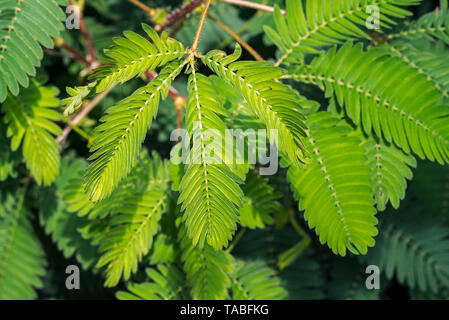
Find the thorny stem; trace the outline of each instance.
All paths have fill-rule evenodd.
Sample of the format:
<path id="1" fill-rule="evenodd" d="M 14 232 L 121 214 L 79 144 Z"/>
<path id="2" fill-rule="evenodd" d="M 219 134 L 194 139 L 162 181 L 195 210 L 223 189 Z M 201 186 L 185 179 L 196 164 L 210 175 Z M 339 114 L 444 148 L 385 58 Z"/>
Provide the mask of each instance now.
<path id="1" fill-rule="evenodd" d="M 207 0 L 204 8 L 203 11 L 201 18 L 196 34 L 191 50 L 192 56 L 196 53 L 197 48 L 201 34 L 204 24 L 211 2 L 211 0 Z"/>
<path id="2" fill-rule="evenodd" d="M 251 8 L 258 10 L 269 12 L 271 13 L 274 12 L 274 8 L 270 6 L 262 4 L 244 0 L 220 0 L 223 2 L 235 5 Z M 281 12 L 284 16 L 286 14 L 286 10 L 281 10 Z"/>
<path id="3" fill-rule="evenodd" d="M 153 17 L 155 14 L 155 10 L 149 7 L 140 1 L 138 0 L 129 0 L 129 2 L 130 2 L 141 9 L 142 10 L 146 12 L 150 17 Z"/>
<path id="4" fill-rule="evenodd" d="M 192 1 L 174 10 L 165 17 L 163 24 L 155 26 L 155 30 L 156 32 L 160 32 L 162 31 L 174 23 L 178 21 L 190 13 L 203 3 L 204 0 L 192 0 Z"/>
<path id="5" fill-rule="evenodd" d="M 254 48 L 253 48 L 246 42 L 236 33 L 235 32 L 212 15 L 208 14 L 208 18 L 215 22 L 218 26 L 226 32 L 239 43 L 258 61 L 264 61 L 264 60 L 257 52 Z"/>

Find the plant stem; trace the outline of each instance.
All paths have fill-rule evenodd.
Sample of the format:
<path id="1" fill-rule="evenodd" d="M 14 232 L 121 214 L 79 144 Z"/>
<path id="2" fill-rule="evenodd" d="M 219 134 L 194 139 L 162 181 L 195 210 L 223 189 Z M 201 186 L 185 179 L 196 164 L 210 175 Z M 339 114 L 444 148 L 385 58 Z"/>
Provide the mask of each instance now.
<path id="1" fill-rule="evenodd" d="M 230 253 L 235 247 L 242 238 L 244 235 L 247 229 L 246 228 L 242 228 L 237 234 L 234 240 L 230 245 L 225 251 L 228 253 Z"/>
<path id="2" fill-rule="evenodd" d="M 248 51 L 257 61 L 264 61 L 264 59 L 258 54 L 254 48 L 253 48 L 246 42 L 236 33 L 231 29 L 220 21 L 214 17 L 212 15 L 208 14 L 208 18 L 215 22 L 218 26 L 226 32 Z"/>
<path id="3" fill-rule="evenodd" d="M 289 212 L 289 219 L 293 227 L 298 233 L 307 243 L 308 245 L 310 242 L 310 238 L 308 234 L 302 229 L 294 217 L 294 213 L 293 210 Z"/>
<path id="4" fill-rule="evenodd" d="M 96 53 L 93 44 L 92 40 L 87 27 L 84 20 L 83 14 L 80 7 L 79 18 L 80 30 L 85 41 L 87 47 L 88 53 L 88 60 L 92 62 L 92 63 L 97 61 Z M 68 0 L 68 4 L 72 5 L 72 1 Z"/>
<path id="5" fill-rule="evenodd" d="M 138 0 L 129 0 L 129 2 L 130 2 L 141 9 L 142 10 L 146 12 L 150 17 L 153 17 L 155 13 L 155 10 L 149 7 Z"/>
<path id="6" fill-rule="evenodd" d="M 69 126 L 73 129 L 73 131 L 77 132 L 77 133 L 88 141 L 88 149 L 90 146 L 92 141 L 92 137 L 88 136 L 90 135 L 82 129 L 77 125 L 73 124 L 74 123 L 68 122 Z"/>
<path id="7" fill-rule="evenodd" d="M 199 6 L 203 3 L 203 0 L 192 0 L 192 1 L 174 10 L 167 15 L 164 20 L 163 24 L 155 26 L 155 31 L 160 32 L 162 31 L 174 23 L 178 21 L 190 13 Z"/>
<path id="8" fill-rule="evenodd" d="M 91 67 L 91 63 L 78 51 L 74 48 L 62 40 L 62 37 L 61 39 L 57 39 L 61 41 L 61 43 L 56 44 L 61 47 L 71 54 L 71 56 L 82 63 L 87 67 L 89 68 Z"/>
<path id="9" fill-rule="evenodd" d="M 252 1 L 238 0 L 220 0 L 223 2 L 235 5 L 251 8 L 258 10 L 269 12 L 274 12 L 274 7 L 258 3 L 250 2 Z M 281 12 L 284 16 L 286 13 L 286 11 L 285 10 L 281 10 Z"/>
<path id="10" fill-rule="evenodd" d="M 196 53 L 197 48 L 201 34 L 204 24 L 211 2 L 211 0 L 207 0 L 207 1 L 203 10 L 203 12 L 201 18 L 196 34 L 191 50 L 193 54 Z"/>

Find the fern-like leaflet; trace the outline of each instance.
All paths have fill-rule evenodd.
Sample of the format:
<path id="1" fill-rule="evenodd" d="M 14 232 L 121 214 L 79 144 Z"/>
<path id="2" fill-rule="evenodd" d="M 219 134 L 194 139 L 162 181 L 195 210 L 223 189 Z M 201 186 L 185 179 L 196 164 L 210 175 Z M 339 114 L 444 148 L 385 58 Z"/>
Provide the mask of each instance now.
<path id="1" fill-rule="evenodd" d="M 158 270 L 147 268 L 146 273 L 151 282 L 147 282 L 139 284 L 130 283 L 126 286 L 129 292 L 119 291 L 116 295 L 118 299 L 123 300 L 180 300 L 189 298 L 189 295 L 184 288 L 185 282 L 185 277 L 181 270 L 179 270 L 175 265 L 161 265 L 158 266 Z"/>
<path id="2" fill-rule="evenodd" d="M 449 229 L 437 218 L 428 218 L 422 213 L 427 210 L 410 202 L 408 205 L 401 208 L 400 212 L 389 212 L 382 223 L 382 231 L 375 247 L 364 259 L 369 264 L 376 264 L 390 280 L 396 274 L 399 282 L 424 291 L 428 290 L 437 293 L 441 287 L 449 288 Z"/>
<path id="3" fill-rule="evenodd" d="M 251 262 L 237 261 L 235 268 L 236 270 L 233 276 L 232 291 L 232 296 L 233 300 L 282 300 L 287 296 L 287 292 L 281 285 L 281 279 L 276 276 L 276 271 L 268 267 L 267 267 L 265 263 L 261 261 L 253 261 Z"/>
<path id="4" fill-rule="evenodd" d="M 255 115 L 266 125 L 271 143 L 276 143 L 280 152 L 286 154 L 291 162 L 298 165 L 305 161 L 303 137 L 305 136 L 305 126 L 302 108 L 298 101 L 301 101 L 296 93 L 295 93 L 287 86 L 279 82 L 272 80 L 280 77 L 284 72 L 279 68 L 273 67 L 270 62 L 241 61 L 235 62 L 240 56 L 241 52 L 241 48 L 237 45 L 234 53 L 228 56 L 223 52 L 214 50 L 210 52 L 202 58 L 203 63 L 216 73 L 219 76 L 230 84 L 239 92 L 246 101 Z M 277 138 L 271 134 L 271 130 L 275 130 L 279 133 Z"/>
<path id="5" fill-rule="evenodd" d="M 106 265 L 106 286 L 116 286 L 122 277 L 126 280 L 130 279 L 131 274 L 137 271 L 138 264 L 151 248 L 153 239 L 160 227 L 159 222 L 166 208 L 168 200 L 168 185 L 170 181 L 167 162 L 163 161 L 157 153 L 153 153 L 151 160 L 145 152 L 140 155 L 139 164 L 135 166 L 128 177 L 120 183 L 116 190 L 106 199 L 95 203 L 91 202 L 88 196 L 84 192 L 81 178 L 70 180 L 70 185 L 64 193 L 64 198 L 68 205 L 68 210 L 77 212 L 81 216 L 87 216 L 91 221 L 85 228 L 92 228 L 92 243 L 99 246 L 98 250 L 102 255 L 97 264 L 98 269 Z M 97 222 L 103 222 L 104 227 L 97 228 Z"/>
<path id="6" fill-rule="evenodd" d="M 22 153 L 28 168 L 38 184 L 47 185 L 51 184 L 59 173 L 60 157 L 58 144 L 53 136 L 59 136 L 62 131 L 55 122 L 61 119 L 61 115 L 55 110 L 60 103 L 57 97 L 59 91 L 53 87 L 43 87 L 34 79 L 29 88 L 22 90 L 21 96 L 15 97 L 10 95 L 8 99 L 2 104 L 1 109 L 5 114 L 5 118 L 8 125 L 7 135 L 11 138 L 11 149 L 15 152 L 22 144 Z"/>
<path id="7" fill-rule="evenodd" d="M 230 254 L 223 250 L 217 250 L 206 244 L 202 247 L 195 246 L 190 239 L 186 236 L 186 232 L 185 228 L 181 226 L 179 234 L 181 245 L 183 266 L 186 277 L 191 289 L 191 295 L 193 299 L 206 300 L 222 300 L 228 298 L 228 290 L 231 285 L 231 276 L 234 271 L 234 259 Z"/>
<path id="8" fill-rule="evenodd" d="M 321 243 L 326 243 L 335 254 L 345 255 L 347 249 L 356 254 L 360 253 L 365 254 L 368 248 L 374 245 L 374 237 L 377 233 L 374 203 L 371 192 L 372 188 L 369 169 L 366 165 L 367 159 L 363 149 L 359 147 L 360 139 L 350 136 L 351 128 L 326 112 L 312 114 L 307 121 L 309 128 L 308 147 L 312 155 L 312 162 L 303 170 L 292 166 L 289 170 L 288 177 L 300 204 L 300 208 L 305 210 L 305 218 L 308 222 L 310 227 L 315 229 L 320 238 Z"/>
<path id="9" fill-rule="evenodd" d="M 364 53 L 360 44 L 354 45 L 350 41 L 337 51 L 335 47 L 314 60 L 309 69 L 304 70 L 304 74 L 299 74 L 298 78 L 315 83 L 326 92 L 327 97 L 335 96 L 339 105 L 343 106 L 348 117 L 357 125 L 361 125 L 366 134 L 371 135 L 373 131 L 378 137 L 382 137 L 389 143 L 393 142 L 407 153 L 413 152 L 423 159 L 435 160 L 442 164 L 449 162 L 449 108 L 442 103 L 440 94 L 432 82 L 399 59 L 394 57 L 386 57 L 383 50 L 372 49 Z M 388 70 L 376 78 L 370 78 L 378 70 Z M 414 95 L 415 91 L 420 92 L 419 96 Z M 398 80 L 400 85 L 394 85 Z"/>
<path id="10" fill-rule="evenodd" d="M 159 66 L 162 66 L 173 60 L 179 59 L 186 54 L 183 45 L 179 42 L 168 37 L 166 32 L 162 33 L 161 38 L 149 25 L 143 24 L 142 26 L 148 37 L 152 42 L 132 31 L 124 31 L 125 37 L 114 38 L 115 45 L 104 52 L 109 59 L 107 64 L 97 69 L 97 73 L 94 76 L 99 82 L 96 88 L 97 93 L 102 92 L 111 86 L 115 82 L 123 83 L 135 77 L 143 74 L 144 72 L 153 70 Z"/>
<path id="11" fill-rule="evenodd" d="M 397 40 L 392 43 L 383 45 L 378 48 L 385 51 L 387 54 L 398 57 L 420 73 L 425 75 L 429 80 L 433 82 L 435 87 L 445 98 L 449 98 L 449 63 L 446 56 L 445 49 L 446 45 L 442 42 L 438 42 L 434 45 L 430 41 L 423 46 L 413 42 L 414 41 Z"/>
<path id="12" fill-rule="evenodd" d="M 367 33 L 359 27 L 364 26 L 371 14 L 369 9 L 375 6 L 381 11 L 380 24 L 382 28 L 386 28 L 395 23 L 391 18 L 403 18 L 412 14 L 401 7 L 420 4 L 420 0 L 337 0 L 330 1 L 326 0 L 306 0 L 304 9 L 303 0 L 287 0 L 287 13 L 285 18 L 277 6 L 274 15 L 277 31 L 266 25 L 264 30 L 270 38 L 281 50 L 283 54 L 275 65 L 292 62 L 302 62 L 306 53 L 319 53 L 324 47 L 336 44 L 352 39 L 370 39 Z"/>
<path id="13" fill-rule="evenodd" d="M 400 201 L 404 199 L 407 186 L 407 180 L 411 180 L 413 176 L 411 168 L 416 168 L 417 164 L 414 157 L 405 153 L 391 144 L 389 144 L 382 140 L 371 137 L 368 138 L 361 133 L 362 145 L 366 152 L 368 160 L 368 164 L 371 170 L 371 178 L 374 197 L 379 211 L 384 211 L 389 200 L 394 208 L 399 208 Z"/>
<path id="14" fill-rule="evenodd" d="M 65 15 L 56 2 L 61 2 L 63 1 L 45 0 L 3 0 L 0 7 L 0 102 L 3 102 L 7 96 L 7 90 L 8 88 L 12 95 L 17 96 L 20 89 L 19 84 L 24 87 L 28 87 L 29 83 L 29 76 L 33 77 L 37 74 L 35 68 L 39 66 L 40 62 L 43 57 L 43 52 L 40 45 L 49 48 L 53 48 L 53 41 L 51 37 L 57 37 L 63 29 L 63 24 L 60 22 L 66 19 Z"/>
<path id="15" fill-rule="evenodd" d="M 86 190 L 90 197 L 94 201 L 102 200 L 109 196 L 121 180 L 128 175 L 138 159 L 142 143 L 151 124 L 157 113 L 160 100 L 166 98 L 173 79 L 183 70 L 185 62 L 175 61 L 163 68 L 159 75 L 147 85 L 139 89 L 129 97 L 123 100 L 117 105 L 108 109 L 106 114 L 102 119 L 102 124 L 95 130 L 99 133 L 94 140 L 91 150 L 94 154 L 89 159 L 94 160 L 89 166 L 86 173 Z"/>
<path id="16" fill-rule="evenodd" d="M 178 201 L 182 206 L 184 213 L 183 218 L 186 224 L 188 236 L 192 239 L 194 244 L 202 247 L 206 243 L 214 248 L 219 249 L 227 245 L 237 227 L 238 213 L 243 193 L 238 185 L 243 182 L 242 178 L 233 172 L 228 166 L 224 157 L 223 139 L 226 127 L 223 121 L 219 116 L 225 114 L 225 110 L 221 104 L 216 98 L 217 93 L 213 88 L 210 79 L 196 72 L 192 63 L 192 74 L 189 79 L 189 87 L 190 93 L 187 105 L 186 124 L 187 130 L 193 134 L 193 147 L 190 154 L 190 163 L 187 168 L 180 185 L 181 192 Z M 216 130 L 218 136 L 211 136 L 209 130 Z"/>
<path id="17" fill-rule="evenodd" d="M 449 45 L 449 15 L 448 2 L 445 0 L 440 0 L 440 7 L 434 11 L 423 16 L 416 21 L 410 24 L 408 29 L 403 30 L 397 33 L 387 35 L 387 40 L 398 39 L 396 38 L 411 39 L 427 38 L 431 40 L 439 39 Z"/>
<path id="18" fill-rule="evenodd" d="M 43 251 L 30 223 L 29 218 L 30 213 L 24 205 L 26 191 L 23 189 L 19 189 L 18 194 L 7 194 L 5 201 L 0 207 L 0 299 L 16 300 L 33 299 L 37 297 L 36 289 L 43 286 L 41 278 L 45 273 L 46 260 Z"/>

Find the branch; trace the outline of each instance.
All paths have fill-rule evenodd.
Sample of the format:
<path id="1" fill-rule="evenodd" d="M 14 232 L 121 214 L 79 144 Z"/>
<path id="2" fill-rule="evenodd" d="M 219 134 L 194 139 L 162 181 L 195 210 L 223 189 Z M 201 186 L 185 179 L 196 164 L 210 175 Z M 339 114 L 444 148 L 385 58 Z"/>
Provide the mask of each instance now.
<path id="1" fill-rule="evenodd" d="M 155 10 L 149 7 L 138 0 L 129 0 L 129 2 L 130 2 L 141 9 L 142 10 L 146 12 L 150 17 L 153 17 L 155 14 Z"/>
<path id="2" fill-rule="evenodd" d="M 246 42 L 236 33 L 231 29 L 216 18 L 209 14 L 208 13 L 208 18 L 215 22 L 218 26 L 226 32 L 233 38 L 243 47 L 258 61 L 264 61 L 264 60 L 257 52 L 254 48 L 253 48 Z"/>
<path id="3" fill-rule="evenodd" d="M 74 48 L 68 44 L 61 38 L 57 38 L 53 41 L 56 47 L 61 47 L 67 51 L 70 55 L 70 57 L 75 59 L 79 61 L 89 68 L 91 67 L 91 63 L 78 51 Z"/>
<path id="4" fill-rule="evenodd" d="M 191 50 L 192 54 L 196 53 L 196 52 L 200 37 L 204 24 L 211 2 L 211 0 L 207 0 L 207 1 L 203 10 L 203 12 L 200 21 L 195 37 Z"/>
<path id="5" fill-rule="evenodd" d="M 92 40 L 85 23 L 82 11 L 80 10 L 79 12 L 79 16 L 80 30 L 84 39 L 85 40 L 88 51 L 88 60 L 93 62 L 91 63 L 93 63 L 97 61 L 97 59 L 94 46 L 93 45 Z M 68 0 L 68 4 L 72 5 L 72 0 Z"/>
<path id="6" fill-rule="evenodd" d="M 246 232 L 247 228 L 242 228 L 237 234 L 235 238 L 230 245 L 225 251 L 228 253 L 231 253 L 232 251 L 239 242 L 243 237 Z"/>
<path id="7" fill-rule="evenodd" d="M 165 18 L 163 23 L 164 24 L 155 26 L 155 31 L 157 32 L 161 32 L 172 24 L 178 21 L 190 13 L 202 4 L 204 0 L 193 0 L 189 3 L 184 5 L 168 14 Z"/>
<path id="8" fill-rule="evenodd" d="M 91 38 L 86 28 L 81 13 L 80 15 L 80 28 L 87 45 L 90 59 L 85 57 L 74 48 L 67 44 L 62 39 L 58 39 L 54 42 L 60 46 L 69 52 L 70 52 L 73 57 L 81 62 L 91 70 L 101 65 L 101 63 L 96 59 L 95 50 L 92 44 Z M 61 136 L 57 138 L 57 142 L 62 144 L 67 138 L 72 129 L 98 105 L 117 84 L 116 82 L 112 86 L 99 95 L 90 103 L 65 127 Z M 180 129 L 182 109 L 186 104 L 188 100 L 183 96 L 174 88 L 170 87 L 168 96 L 174 101 L 178 116 L 178 124 Z M 150 80 L 152 80 L 157 76 L 157 72 L 147 72 L 145 73 Z M 146 6 L 138 1 L 129 0 L 135 4 L 139 3 L 144 6 Z M 72 0 L 68 0 L 70 5 Z M 82 25 L 84 25 L 84 33 L 83 29 Z M 148 9 L 152 10 L 151 8 L 147 7 Z"/>
<path id="9" fill-rule="evenodd" d="M 240 0 L 220 0 L 223 2 L 235 5 L 251 8 L 258 10 L 269 12 L 271 13 L 274 12 L 274 8 L 270 6 L 262 4 L 256 3 L 250 1 Z M 286 11 L 285 10 L 281 10 L 281 12 L 284 16 L 286 13 Z"/>

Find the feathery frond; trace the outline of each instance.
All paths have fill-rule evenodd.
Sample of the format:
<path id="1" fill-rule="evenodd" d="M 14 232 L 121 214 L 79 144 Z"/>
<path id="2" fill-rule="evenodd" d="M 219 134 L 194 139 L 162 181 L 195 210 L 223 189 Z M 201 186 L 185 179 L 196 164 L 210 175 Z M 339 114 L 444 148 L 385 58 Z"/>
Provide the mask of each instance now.
<path id="1" fill-rule="evenodd" d="M 281 279 L 276 276 L 276 272 L 270 268 L 262 261 L 254 261 L 248 262 L 240 261 L 236 261 L 235 272 L 232 279 L 232 300 L 283 300 L 287 295 L 287 291 L 281 286 Z"/>
<path id="2" fill-rule="evenodd" d="M 269 225 L 274 223 L 274 219 L 271 215 L 281 210 L 283 208 L 277 200 L 281 198 L 282 194 L 275 191 L 273 187 L 269 184 L 268 179 L 262 179 L 258 174 L 250 173 L 247 177 L 245 183 L 242 187 L 244 194 L 243 205 L 240 209 L 240 225 L 251 228 L 264 228 L 266 223 Z"/>
<path id="3" fill-rule="evenodd" d="M 283 54 L 276 64 L 295 62 L 302 62 L 306 53 L 319 53 L 325 47 L 353 39 L 370 39 L 367 33 L 362 30 L 361 26 L 365 27 L 366 22 L 373 12 L 369 9 L 375 6 L 380 10 L 380 28 L 387 28 L 396 23 L 391 18 L 403 18 L 412 14 L 402 7 L 419 4 L 421 0 L 335 0 L 331 1 L 325 0 L 306 0 L 304 9 L 303 0 L 286 0 L 286 14 L 285 18 L 277 6 L 274 14 L 276 31 L 268 26 L 264 27 L 266 34 L 279 48 Z"/>
<path id="4" fill-rule="evenodd" d="M 241 52 L 241 48 L 237 44 L 235 52 L 227 57 L 224 52 L 214 50 L 202 57 L 202 61 L 219 76 L 230 84 L 241 94 L 248 104 L 255 115 L 267 126 L 270 143 L 275 143 L 281 152 L 287 155 L 287 156 L 292 163 L 299 165 L 305 161 L 303 137 L 305 136 L 305 128 L 304 117 L 301 105 L 302 99 L 293 91 L 287 86 L 274 80 L 280 77 L 284 72 L 280 69 L 272 66 L 270 62 L 241 61 L 235 62 L 240 56 Z M 277 132 L 279 136 L 274 135 L 272 130 Z"/>
<path id="5" fill-rule="evenodd" d="M 123 300 L 180 300 L 188 298 L 188 294 L 185 289 L 185 277 L 181 270 L 173 265 L 164 265 L 162 264 L 158 266 L 158 270 L 148 268 L 146 271 L 147 276 L 153 282 L 146 282 L 141 284 L 129 283 L 126 288 L 131 292 L 118 291 L 116 295 L 118 299 Z"/>
<path id="6" fill-rule="evenodd" d="M 264 229 L 248 230 L 232 252 L 235 257 L 240 260 L 261 260 L 266 262 L 268 266 L 277 271 L 277 275 L 281 280 L 281 286 L 288 291 L 288 295 L 287 299 L 296 299 L 303 300 L 320 299 L 324 298 L 324 293 L 323 288 L 325 284 L 325 278 L 318 262 L 314 258 L 310 249 L 304 250 L 300 256 L 291 261 L 289 265 L 285 266 L 281 263 L 283 253 L 292 248 L 292 244 L 303 240 L 294 230 L 291 226 L 284 226 L 283 228 L 275 229 L 271 227 L 267 227 Z M 279 271 L 281 265 L 284 267 Z"/>
<path id="7" fill-rule="evenodd" d="M 185 54 L 184 46 L 179 42 L 173 39 L 169 38 L 165 31 L 160 37 L 152 28 L 145 24 L 142 26 L 149 40 L 132 31 L 124 31 L 125 37 L 115 38 L 114 41 L 115 45 L 104 52 L 109 59 L 107 65 L 98 68 L 94 78 L 99 80 L 96 89 L 97 93 L 103 92 L 115 82 L 123 83 L 135 77 L 143 74 L 144 72 L 153 70 L 159 66 L 162 66 L 173 60 L 181 59 Z"/>
<path id="8" fill-rule="evenodd" d="M 123 178 L 127 176 L 139 157 L 141 146 L 146 136 L 147 131 L 157 113 L 160 100 L 166 98 L 173 79 L 183 70 L 185 62 L 175 61 L 163 68 L 159 75 L 147 85 L 139 89 L 129 97 L 123 100 L 117 105 L 108 109 L 106 114 L 102 119 L 102 124 L 95 129 L 99 133 L 94 140 L 91 150 L 94 154 L 88 160 L 94 160 L 88 167 L 85 178 L 86 190 L 90 197 L 94 201 L 102 200 L 109 196 Z"/>
<path id="9" fill-rule="evenodd" d="M 35 289 L 42 287 L 41 277 L 45 274 L 45 267 L 46 263 L 44 253 L 29 221 L 29 212 L 24 206 L 25 190 L 19 188 L 18 195 L 8 194 L 4 202 L 0 204 L 0 300 L 20 300 L 33 299 L 37 297 Z"/>
<path id="10" fill-rule="evenodd" d="M 339 105 L 343 106 L 348 117 L 357 125 L 361 125 L 366 135 L 371 135 L 373 130 L 378 137 L 382 137 L 389 143 L 393 142 L 407 153 L 412 151 L 422 159 L 426 158 L 432 161 L 437 161 L 441 164 L 449 162 L 449 107 L 441 102 L 442 96 L 436 89 L 431 81 L 401 60 L 395 57 L 389 57 L 381 50 L 374 49 L 364 52 L 360 44 L 353 45 L 350 41 L 337 51 L 333 48 L 314 60 L 307 72 L 299 77 L 311 81 L 326 91 L 326 97 L 336 96 Z M 379 70 L 387 70 L 377 77 L 370 77 Z M 419 91 L 419 95 L 414 94 Z"/>
<path id="11" fill-rule="evenodd" d="M 17 96 L 21 86 L 28 87 L 29 83 L 29 76 L 34 77 L 36 74 L 36 67 L 38 67 L 43 57 L 43 52 L 40 45 L 49 48 L 53 48 L 53 42 L 52 37 L 58 37 L 60 33 L 64 28 L 61 22 L 66 19 L 65 15 L 54 0 L 42 0 L 38 1 L 28 0 L 1 0 L 0 9 L 0 102 L 2 102 L 7 98 L 7 88 L 13 96 Z"/>
<path id="12" fill-rule="evenodd" d="M 59 126 L 54 122 L 61 119 L 60 114 L 54 109 L 59 106 L 60 102 L 57 96 L 59 92 L 57 88 L 40 86 L 38 82 L 33 81 L 29 88 L 22 90 L 20 96 L 16 97 L 10 95 L 8 99 L 2 104 L 1 109 L 5 114 L 5 120 L 8 125 L 7 135 L 11 138 L 11 148 L 14 152 L 22 144 L 22 153 L 26 163 L 27 167 L 39 185 L 50 185 L 55 179 L 59 171 L 60 160 L 59 147 L 53 136 L 59 136 L 62 132 Z"/>
<path id="13" fill-rule="evenodd" d="M 98 250 L 102 255 L 97 263 L 97 267 L 107 266 L 106 271 L 107 279 L 106 286 L 115 286 L 123 276 L 126 281 L 132 273 L 136 272 L 138 264 L 141 260 L 151 249 L 153 238 L 160 228 L 159 222 L 168 202 L 168 187 L 170 180 L 169 176 L 168 163 L 162 160 L 158 154 L 153 152 L 151 159 L 145 151 L 140 155 L 139 163 L 132 170 L 129 176 L 121 182 L 114 192 L 106 199 L 95 203 L 90 200 L 88 195 L 84 193 L 82 179 L 78 178 L 72 179 L 63 194 L 69 211 L 77 214 L 82 217 L 86 216 L 91 221 L 83 228 L 85 232 L 84 237 L 91 239 L 93 245 L 99 246 Z"/>
<path id="14" fill-rule="evenodd" d="M 103 254 L 97 264 L 97 267 L 107 266 L 107 275 L 106 286 L 115 286 L 119 281 L 123 273 L 123 279 L 128 280 L 132 272 L 136 272 L 138 264 L 141 260 L 149 251 L 152 245 L 153 238 L 159 228 L 159 222 L 167 204 L 168 181 L 169 183 L 167 163 L 162 161 L 156 153 L 153 154 L 150 164 L 148 158 L 143 158 L 145 170 L 148 172 L 140 180 L 143 186 L 134 189 L 117 207 L 111 217 L 108 224 L 108 229 L 99 240 L 100 245 L 99 250 Z"/>
<path id="15" fill-rule="evenodd" d="M 396 272 L 398 281 L 402 284 L 406 283 L 410 288 L 418 288 L 423 291 L 429 290 L 436 293 L 440 286 L 449 287 L 449 228 L 442 225 L 441 220 L 429 218 L 422 214 L 427 210 L 413 203 L 396 212 L 391 212 L 386 216 L 382 226 L 381 232 L 375 247 L 366 258 L 367 263 L 377 265 L 390 280 Z"/>
<path id="16" fill-rule="evenodd" d="M 234 271 L 234 258 L 228 253 L 221 250 L 217 250 L 206 244 L 201 248 L 195 246 L 187 236 L 185 228 L 181 227 L 179 237 L 181 240 L 182 260 L 184 264 L 184 271 L 191 290 L 191 298 L 201 300 L 222 300 L 228 298 L 228 290 L 231 285 L 231 276 Z"/>
<path id="17" fill-rule="evenodd" d="M 417 21 L 410 24 L 408 29 L 404 29 L 398 33 L 391 34 L 387 36 L 388 40 L 399 38 L 409 39 L 426 38 L 433 40 L 438 39 L 443 41 L 447 44 L 449 44 L 449 15 L 448 4 L 447 0 L 440 0 L 440 7 L 418 19 Z"/>
<path id="18" fill-rule="evenodd" d="M 356 254 L 366 254 L 368 248 L 374 245 L 374 237 L 377 233 L 376 227 L 377 221 L 375 214 L 370 175 L 370 168 L 366 165 L 367 160 L 364 150 L 360 145 L 360 140 L 356 137 L 350 137 L 351 127 L 327 112 L 321 112 L 311 115 L 306 122 L 310 130 L 308 134 L 308 148 L 313 160 L 304 170 L 294 167 L 290 167 L 288 177 L 301 209 L 305 210 L 305 218 L 308 222 L 310 227 L 315 229 L 322 243 L 326 243 L 335 254 L 345 255 L 347 249 Z"/>
<path id="19" fill-rule="evenodd" d="M 243 193 L 238 185 L 243 182 L 242 177 L 232 171 L 225 160 L 224 136 L 226 127 L 220 116 L 227 112 L 216 98 L 216 93 L 209 78 L 197 73 L 192 65 L 192 74 L 189 79 L 189 98 L 187 103 L 186 120 L 186 127 L 193 139 L 193 147 L 190 153 L 190 162 L 180 184 L 180 195 L 177 203 L 182 203 L 183 217 L 186 227 L 188 236 L 195 246 L 203 247 L 206 243 L 217 250 L 227 245 L 237 227 L 238 213 Z"/>
<path id="20" fill-rule="evenodd" d="M 400 201 L 404 199 L 407 186 L 407 180 L 411 180 L 413 176 L 411 169 L 417 167 L 416 159 L 412 156 L 405 153 L 393 145 L 387 143 L 381 139 L 366 136 L 361 133 L 362 145 L 365 150 L 368 160 L 368 164 L 371 170 L 371 178 L 374 197 L 376 201 L 378 211 L 384 211 L 389 200 L 394 208 L 399 208 Z"/>
<path id="21" fill-rule="evenodd" d="M 426 76 L 428 80 L 432 81 L 435 87 L 444 97 L 449 98 L 449 63 L 447 60 L 447 55 L 445 45 L 443 42 L 439 42 L 435 45 L 429 43 L 425 46 L 419 46 L 411 41 L 398 40 L 389 44 L 385 44 L 379 47 L 380 50 L 384 50 L 387 54 L 398 57 L 410 66 L 415 69 L 420 73 Z"/>

